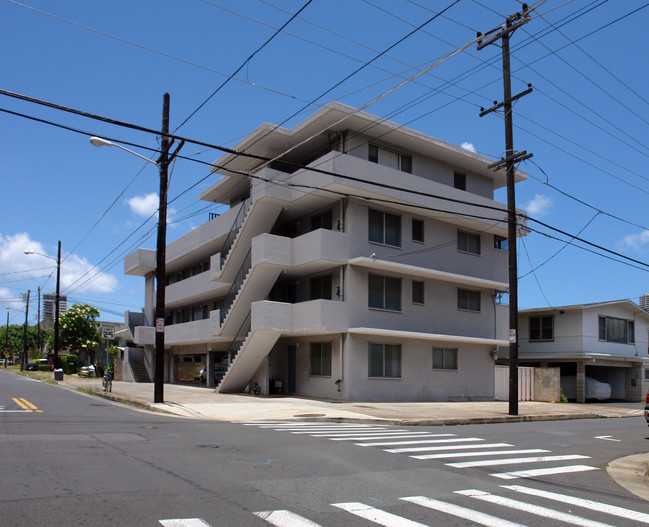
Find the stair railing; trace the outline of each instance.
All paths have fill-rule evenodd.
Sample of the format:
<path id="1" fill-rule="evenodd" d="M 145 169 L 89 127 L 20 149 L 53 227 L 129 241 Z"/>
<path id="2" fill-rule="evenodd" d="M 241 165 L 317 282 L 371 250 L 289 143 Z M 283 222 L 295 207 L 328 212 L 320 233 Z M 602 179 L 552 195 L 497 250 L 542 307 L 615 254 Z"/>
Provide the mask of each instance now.
<path id="1" fill-rule="evenodd" d="M 242 265 L 238 271 L 228 292 L 224 300 L 220 313 L 220 323 L 222 324 L 226 316 L 234 302 L 234 300 L 242 284 L 250 269 L 251 263 L 251 248 L 250 248 L 244 260 Z"/>
<path id="2" fill-rule="evenodd" d="M 221 250 L 221 267 L 222 267 L 238 232 L 243 222 L 250 207 L 251 199 L 247 198 L 242 204 L 237 214 Z"/>

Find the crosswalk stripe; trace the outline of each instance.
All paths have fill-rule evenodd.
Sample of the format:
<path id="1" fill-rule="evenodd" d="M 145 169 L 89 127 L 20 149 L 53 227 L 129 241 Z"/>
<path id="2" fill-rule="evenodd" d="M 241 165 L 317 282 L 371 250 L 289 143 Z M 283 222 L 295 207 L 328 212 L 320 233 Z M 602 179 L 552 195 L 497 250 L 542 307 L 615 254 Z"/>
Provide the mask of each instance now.
<path id="1" fill-rule="evenodd" d="M 596 467 L 585 465 L 571 465 L 569 466 L 556 467 L 537 469 L 533 469 L 520 471 L 490 474 L 491 476 L 503 479 L 531 478 L 533 477 L 551 475 L 561 474 L 595 470 L 600 470 Z"/>
<path id="2" fill-rule="evenodd" d="M 212 527 L 203 520 L 199 518 L 188 518 L 186 519 L 173 519 L 159 520 L 159 523 L 165 527 Z"/>
<path id="3" fill-rule="evenodd" d="M 543 498 L 585 508 L 596 512 L 600 512 L 615 516 L 649 524 L 649 514 L 636 511 L 587 499 L 579 498 L 572 496 L 515 485 L 509 486 L 503 484 L 502 488 L 529 495 Z"/>
<path id="4" fill-rule="evenodd" d="M 267 428 L 271 428 L 278 431 L 286 431 L 293 432 L 306 433 L 336 431 L 344 432 L 345 431 L 349 432 L 360 431 L 360 432 L 378 430 L 390 430 L 390 428 L 357 427 L 301 427 L 297 428 L 293 427 L 280 428 L 276 427 L 265 427 Z"/>
<path id="5" fill-rule="evenodd" d="M 437 446 L 416 447 L 412 447 L 392 449 L 386 449 L 385 451 L 392 453 L 422 452 L 437 449 L 439 445 L 448 445 L 453 443 L 452 449 L 458 449 L 463 448 L 463 445 L 459 445 L 456 443 L 475 442 L 480 442 L 485 440 L 481 438 L 452 438 L 448 439 L 441 439 L 425 441 L 428 444 Z M 470 445 L 466 446 L 470 448 Z"/>
<path id="6" fill-rule="evenodd" d="M 582 527 L 614 527 L 609 524 L 604 523 L 577 516 L 571 513 L 565 513 L 544 507 L 519 501 L 504 497 L 473 489 L 457 491 L 455 492 L 458 494 L 505 507 L 511 509 L 518 510 L 546 518 L 572 524 Z"/>
<path id="7" fill-rule="evenodd" d="M 423 440 L 421 439 L 426 438 L 453 437 L 456 435 L 454 434 L 426 434 L 419 436 L 414 440 L 391 442 L 382 442 L 360 443 L 355 444 L 358 446 L 392 446 L 414 444 L 424 444 L 434 442 L 429 439 Z"/>
<path id="8" fill-rule="evenodd" d="M 496 448 L 505 447 L 510 447 L 514 445 L 503 443 L 495 443 L 491 444 L 485 443 L 483 444 L 460 445 L 444 446 L 440 446 L 427 448 L 423 451 L 443 451 L 463 449 L 461 450 L 464 451 L 471 449 Z M 434 459 L 435 454 L 423 454 L 421 455 L 414 455 L 408 456 L 414 459 L 419 459 L 423 460 L 430 459 Z"/>
<path id="9" fill-rule="evenodd" d="M 253 512 L 254 515 L 277 527 L 321 527 L 320 524 L 314 522 L 287 510 L 276 510 L 274 511 L 269 511 Z"/>
<path id="10" fill-rule="evenodd" d="M 331 440 L 336 441 L 342 441 L 346 440 L 357 441 L 363 441 L 369 439 L 405 439 L 413 437 L 419 438 L 420 437 L 425 437 L 425 435 L 413 436 L 412 433 L 405 434 L 401 434 L 397 433 L 399 434 L 393 435 L 385 434 L 373 436 L 368 434 L 366 435 L 356 435 L 353 437 L 330 437 Z"/>
<path id="11" fill-rule="evenodd" d="M 410 436 L 416 437 L 423 434 L 426 434 L 426 432 L 410 432 L 406 430 L 398 430 L 394 431 L 390 430 L 379 431 L 375 431 L 370 431 L 342 432 L 330 433 L 326 434 L 309 432 L 308 433 L 313 435 L 313 437 L 346 437 L 356 435 L 362 435 L 370 437 L 378 435 L 402 435 L 406 434 Z M 305 433 L 303 432 L 296 432 L 299 433 Z"/>
<path id="12" fill-rule="evenodd" d="M 484 513 L 456 505 L 433 499 L 422 496 L 413 496 L 409 497 L 403 497 L 399 499 L 409 502 L 435 510 L 474 522 L 482 525 L 504 527 L 524 527 L 523 524 L 513 522 Z"/>
<path id="13" fill-rule="evenodd" d="M 437 454 L 432 454 L 427 456 L 426 459 L 439 459 L 463 457 L 474 457 L 495 455 L 512 454 L 546 453 L 551 451 L 540 449 L 522 449 L 520 450 L 501 450 L 489 451 L 467 452 L 452 452 Z"/>
<path id="14" fill-rule="evenodd" d="M 539 456 L 535 457 L 513 458 L 509 458 L 486 460 L 470 461 L 466 462 L 450 463 L 445 465 L 457 468 L 468 468 L 486 466 L 532 463 L 547 462 L 572 460 L 579 459 L 589 459 L 591 456 L 579 455 L 575 454 L 576 455 Z"/>
<path id="15" fill-rule="evenodd" d="M 348 503 L 334 503 L 333 506 L 340 508 L 350 513 L 385 527 L 429 527 L 424 524 L 410 520 L 364 504 L 359 502 L 350 502 Z"/>

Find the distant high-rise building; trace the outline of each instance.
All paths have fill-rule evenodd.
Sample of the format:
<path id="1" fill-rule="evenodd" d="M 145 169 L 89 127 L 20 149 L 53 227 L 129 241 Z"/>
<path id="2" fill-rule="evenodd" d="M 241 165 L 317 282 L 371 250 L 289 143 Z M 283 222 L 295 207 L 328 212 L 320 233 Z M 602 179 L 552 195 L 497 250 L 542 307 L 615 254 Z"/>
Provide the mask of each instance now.
<path id="1" fill-rule="evenodd" d="M 649 292 L 644 295 L 640 296 L 639 303 L 640 307 L 645 310 L 649 312 Z"/>
<path id="2" fill-rule="evenodd" d="M 55 316 L 56 293 L 43 293 L 42 298 L 43 299 L 42 306 L 42 316 L 43 320 L 54 320 Z M 59 300 L 59 314 L 61 315 L 67 312 L 67 296 L 63 295 L 60 295 Z"/>

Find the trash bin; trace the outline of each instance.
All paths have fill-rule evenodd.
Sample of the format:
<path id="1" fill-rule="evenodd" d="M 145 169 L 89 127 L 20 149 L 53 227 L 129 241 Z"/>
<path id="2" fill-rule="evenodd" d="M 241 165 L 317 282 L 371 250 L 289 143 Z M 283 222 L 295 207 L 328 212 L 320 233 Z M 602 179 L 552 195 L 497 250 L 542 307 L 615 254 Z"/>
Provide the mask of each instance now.
<path id="1" fill-rule="evenodd" d="M 61 369 L 57 369 L 55 370 L 54 371 L 54 380 L 57 381 L 63 381 L 63 370 Z"/>

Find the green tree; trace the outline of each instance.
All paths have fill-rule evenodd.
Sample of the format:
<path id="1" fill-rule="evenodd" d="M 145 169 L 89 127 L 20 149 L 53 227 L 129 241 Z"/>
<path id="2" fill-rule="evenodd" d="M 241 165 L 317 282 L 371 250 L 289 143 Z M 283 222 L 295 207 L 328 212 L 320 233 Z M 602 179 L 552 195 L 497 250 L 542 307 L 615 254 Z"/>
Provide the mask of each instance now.
<path id="1" fill-rule="evenodd" d="M 67 313 L 59 317 L 59 346 L 61 349 L 68 348 L 75 351 L 90 350 L 98 346 L 101 340 L 101 335 L 97 327 L 95 320 L 99 317 L 100 313 L 98 309 L 92 306 L 84 304 L 75 304 L 68 309 Z"/>
<path id="2" fill-rule="evenodd" d="M 10 353 L 17 354 L 22 352 L 23 346 L 24 325 L 10 325 L 8 329 L 8 339 L 6 338 L 7 332 L 7 325 L 0 327 L 0 350 L 4 350 L 5 342 Z M 38 344 L 38 328 L 35 326 L 29 326 L 27 332 L 27 348 L 29 356 L 37 356 L 39 347 Z M 40 332 L 41 344 L 45 345 L 51 337 L 51 333 L 41 326 Z"/>

